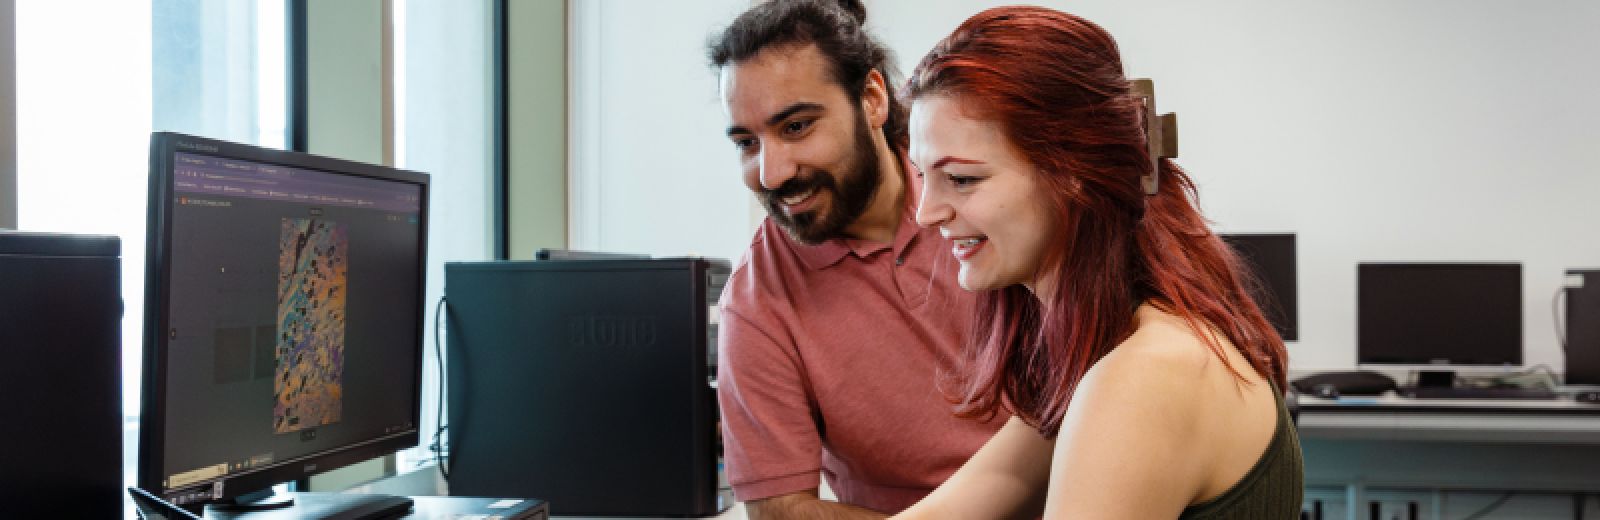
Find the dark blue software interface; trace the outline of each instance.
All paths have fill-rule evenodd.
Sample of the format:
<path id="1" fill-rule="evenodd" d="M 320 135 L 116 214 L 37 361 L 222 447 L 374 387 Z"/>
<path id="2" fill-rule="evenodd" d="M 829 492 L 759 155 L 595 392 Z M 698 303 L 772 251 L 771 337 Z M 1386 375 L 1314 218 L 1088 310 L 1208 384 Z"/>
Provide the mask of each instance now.
<path id="1" fill-rule="evenodd" d="M 286 463 L 322 451 L 414 429 L 417 349 L 420 242 L 421 185 L 179 152 L 174 158 L 175 203 L 171 210 L 170 295 L 162 480 L 166 489 L 195 485 L 267 465 Z"/>

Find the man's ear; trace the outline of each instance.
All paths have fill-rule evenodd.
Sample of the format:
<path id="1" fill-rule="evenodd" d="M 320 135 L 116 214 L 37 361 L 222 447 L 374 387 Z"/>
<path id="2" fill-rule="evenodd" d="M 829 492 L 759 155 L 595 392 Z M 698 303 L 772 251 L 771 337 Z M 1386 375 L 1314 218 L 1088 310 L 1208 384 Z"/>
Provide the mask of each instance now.
<path id="1" fill-rule="evenodd" d="M 867 75 L 861 98 L 861 108 L 866 117 L 871 128 L 875 130 L 880 129 L 887 122 L 889 103 L 889 93 L 886 86 L 884 77 L 875 67 Z"/>

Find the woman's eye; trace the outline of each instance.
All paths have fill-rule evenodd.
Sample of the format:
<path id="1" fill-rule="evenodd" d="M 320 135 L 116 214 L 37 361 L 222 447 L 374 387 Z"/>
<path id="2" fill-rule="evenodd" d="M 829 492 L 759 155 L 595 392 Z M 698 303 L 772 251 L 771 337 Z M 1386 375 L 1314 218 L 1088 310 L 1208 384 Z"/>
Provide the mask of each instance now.
<path id="1" fill-rule="evenodd" d="M 966 187 L 975 184 L 981 179 L 977 177 L 951 175 L 949 178 L 952 184 L 957 187 Z"/>

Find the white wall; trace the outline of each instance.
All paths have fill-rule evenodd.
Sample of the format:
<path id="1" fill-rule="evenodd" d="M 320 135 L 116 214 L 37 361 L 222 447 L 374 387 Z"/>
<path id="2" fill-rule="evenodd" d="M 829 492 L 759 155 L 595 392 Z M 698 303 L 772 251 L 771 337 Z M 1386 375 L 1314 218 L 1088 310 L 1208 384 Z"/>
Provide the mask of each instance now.
<path id="1" fill-rule="evenodd" d="M 748 246 L 750 237 L 749 194 L 740 180 L 734 149 L 725 136 L 726 121 L 717 92 L 717 77 L 706 61 L 705 45 L 709 37 L 750 5 L 748 0 L 698 0 L 690 2 L 643 2 L 631 0 L 575 0 L 569 3 L 571 16 L 570 99 L 570 140 L 569 245 L 576 249 L 646 253 L 656 255 L 698 255 L 733 260 Z"/>
<path id="2" fill-rule="evenodd" d="M 0 229 L 15 229 L 17 220 L 16 165 L 16 73 L 15 0 L 0 0 Z"/>
<path id="3" fill-rule="evenodd" d="M 1600 172 L 1591 157 L 1600 144 L 1600 100 L 1592 92 L 1600 80 L 1600 3 L 1572 0 L 1531 2 L 1438 0 L 1320 2 L 1075 0 L 1038 2 L 1090 18 L 1117 36 L 1129 75 L 1155 77 L 1160 109 L 1179 112 L 1183 164 L 1200 183 L 1202 208 L 1222 231 L 1293 231 L 1299 235 L 1300 340 L 1289 347 L 1294 369 L 1346 368 L 1355 365 L 1355 265 L 1363 261 L 1514 261 L 1524 263 L 1524 331 L 1526 363 L 1565 366 L 1555 339 L 1551 302 L 1565 267 L 1600 267 Z M 612 0 L 589 3 L 604 16 L 574 28 L 574 67 L 590 67 L 593 76 L 574 75 L 574 141 L 574 183 L 591 185 L 590 206 L 574 205 L 574 243 L 641 252 L 738 255 L 750 236 L 749 197 L 739 181 L 712 74 L 704 65 L 703 41 L 747 3 L 737 0 L 665 4 Z M 903 73 L 964 18 L 999 1 L 868 0 L 869 27 L 898 52 Z"/>

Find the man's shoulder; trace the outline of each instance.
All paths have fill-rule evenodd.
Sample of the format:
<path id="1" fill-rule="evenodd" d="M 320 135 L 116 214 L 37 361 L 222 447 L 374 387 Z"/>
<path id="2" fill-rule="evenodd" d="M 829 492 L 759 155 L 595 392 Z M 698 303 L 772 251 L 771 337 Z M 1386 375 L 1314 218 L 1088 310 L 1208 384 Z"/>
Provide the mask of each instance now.
<path id="1" fill-rule="evenodd" d="M 779 232 L 769 218 L 764 218 L 753 234 L 749 245 L 732 269 L 723 294 L 722 306 L 743 306 L 762 300 L 756 295 L 763 287 L 771 289 L 774 284 L 783 284 L 787 277 L 793 276 L 803 268 L 783 233 Z"/>

